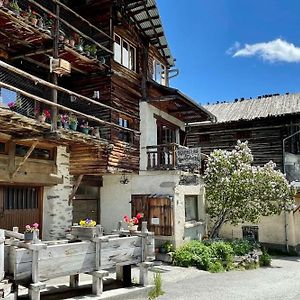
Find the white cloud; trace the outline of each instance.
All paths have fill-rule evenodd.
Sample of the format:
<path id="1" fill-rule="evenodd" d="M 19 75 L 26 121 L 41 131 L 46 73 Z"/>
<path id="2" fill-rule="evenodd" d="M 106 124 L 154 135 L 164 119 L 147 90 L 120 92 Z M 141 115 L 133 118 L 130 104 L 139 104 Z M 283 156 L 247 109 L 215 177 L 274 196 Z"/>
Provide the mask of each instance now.
<path id="1" fill-rule="evenodd" d="M 246 44 L 242 49 L 240 46 L 238 42 L 237 42 L 230 48 L 225 52 L 234 57 L 246 57 L 257 56 L 261 58 L 266 61 L 273 62 L 286 62 L 290 63 L 295 62 L 300 62 L 300 48 L 295 46 L 293 43 L 289 43 L 286 41 L 279 38 L 275 40 L 268 42 L 252 44 L 253 45 Z"/>

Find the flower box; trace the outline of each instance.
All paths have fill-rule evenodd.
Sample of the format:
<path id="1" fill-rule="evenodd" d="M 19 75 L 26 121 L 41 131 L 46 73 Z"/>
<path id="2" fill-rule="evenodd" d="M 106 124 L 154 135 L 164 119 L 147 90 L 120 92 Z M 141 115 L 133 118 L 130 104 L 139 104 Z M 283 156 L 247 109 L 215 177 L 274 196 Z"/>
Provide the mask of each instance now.
<path id="1" fill-rule="evenodd" d="M 80 240 L 89 240 L 95 237 L 96 235 L 96 227 L 89 227 L 77 226 L 77 225 L 71 227 L 71 234 L 76 238 Z"/>

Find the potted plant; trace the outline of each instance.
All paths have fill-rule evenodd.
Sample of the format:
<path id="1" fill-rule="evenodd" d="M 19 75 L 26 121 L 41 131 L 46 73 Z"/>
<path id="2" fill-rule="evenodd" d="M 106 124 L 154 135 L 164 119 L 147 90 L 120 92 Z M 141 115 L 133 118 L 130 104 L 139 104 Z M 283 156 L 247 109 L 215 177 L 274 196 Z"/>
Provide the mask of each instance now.
<path id="1" fill-rule="evenodd" d="M 32 241 L 34 237 L 34 233 L 35 233 L 37 238 L 38 238 L 39 228 L 38 230 L 39 224 L 37 223 L 35 223 L 31 225 L 27 225 L 25 226 L 24 237 L 24 241 L 27 242 L 27 243 Z"/>
<path id="2" fill-rule="evenodd" d="M 62 128 L 63 126 L 63 121 L 62 123 L 63 119 L 63 115 L 61 114 L 57 114 L 57 126 L 58 128 Z"/>
<path id="3" fill-rule="evenodd" d="M 10 10 L 18 16 L 19 15 L 21 10 L 18 4 L 17 0 L 14 0 L 10 2 L 9 5 Z"/>
<path id="4" fill-rule="evenodd" d="M 91 46 L 87 44 L 84 46 L 84 51 L 87 57 L 88 55 L 88 58 L 91 54 L 90 50 L 91 48 Z"/>
<path id="5" fill-rule="evenodd" d="M 78 36 L 78 38 L 76 42 L 76 46 L 75 47 L 78 52 L 82 53 L 84 51 L 83 46 L 83 42 L 82 37 Z"/>
<path id="6" fill-rule="evenodd" d="M 88 240 L 94 238 L 96 235 L 96 221 L 88 218 L 84 220 L 80 220 L 79 225 L 75 225 L 71 227 L 71 234 L 76 238 L 82 240 Z"/>
<path id="7" fill-rule="evenodd" d="M 89 51 L 90 51 L 90 55 L 94 58 L 97 58 L 97 48 L 95 44 L 93 44 L 92 46 L 91 44 Z"/>
<path id="8" fill-rule="evenodd" d="M 86 134 L 88 134 L 90 129 L 90 128 L 87 121 L 85 122 L 83 122 L 80 126 L 81 131 Z"/>
<path id="9" fill-rule="evenodd" d="M 38 122 L 42 124 L 46 122 L 46 120 L 51 118 L 51 114 L 49 110 L 46 109 L 42 110 L 41 114 L 38 109 L 36 113 Z"/>
<path id="10" fill-rule="evenodd" d="M 32 25 L 37 26 L 38 20 L 36 12 L 31 10 L 30 8 L 29 12 L 29 16 L 28 19 L 31 23 Z"/>
<path id="11" fill-rule="evenodd" d="M 143 217 L 142 216 L 139 212 L 135 217 L 131 218 L 128 217 L 128 215 L 125 215 L 123 218 L 124 221 L 127 225 L 130 232 L 134 232 L 137 231 L 138 227 L 139 220 Z"/>
<path id="12" fill-rule="evenodd" d="M 74 114 L 70 114 L 68 118 L 69 128 L 72 130 L 76 131 L 77 129 L 78 122 L 77 118 Z"/>

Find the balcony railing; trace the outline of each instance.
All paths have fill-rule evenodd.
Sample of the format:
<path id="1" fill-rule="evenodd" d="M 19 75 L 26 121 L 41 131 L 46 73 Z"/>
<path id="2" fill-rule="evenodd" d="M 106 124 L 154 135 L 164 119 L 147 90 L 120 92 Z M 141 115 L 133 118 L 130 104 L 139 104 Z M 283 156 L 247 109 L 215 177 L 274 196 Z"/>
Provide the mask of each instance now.
<path id="1" fill-rule="evenodd" d="M 166 144 L 156 145 L 146 147 L 147 151 L 147 170 L 176 170 L 191 171 L 199 173 L 203 173 L 205 162 L 204 155 L 201 153 L 200 148 L 188 148 L 175 143 Z"/>
<path id="2" fill-rule="evenodd" d="M 147 169 L 150 170 L 172 170 L 176 169 L 177 164 L 176 155 L 176 150 L 181 146 L 175 143 L 169 143 L 171 144 L 167 144 L 155 145 L 146 147 L 147 151 Z"/>
<path id="3" fill-rule="evenodd" d="M 110 136 L 109 131 L 111 127 L 121 131 L 127 131 L 139 135 L 138 131 L 129 128 L 125 128 L 106 119 L 104 116 L 112 111 L 126 115 L 130 114 L 104 104 L 59 86 L 55 85 L 21 70 L 0 60 L 0 87 L 10 91 L 15 94 L 15 101 L 8 103 L 6 97 L 11 98 L 12 95 L 2 95 L 2 99 L 3 103 L 1 107 L 1 115 L 10 116 L 11 121 L 0 124 L 7 134 L 19 134 L 29 128 L 26 124 L 31 124 L 35 131 L 30 135 L 46 135 L 55 132 L 57 126 L 60 133 L 69 136 L 75 141 L 77 136 L 79 140 L 89 140 L 99 144 L 105 140 L 109 140 Z M 57 103 L 52 102 L 51 93 L 53 90 L 57 90 L 58 98 Z M 70 128 L 73 123 L 78 124 L 77 128 Z M 15 129 L 13 122 L 14 122 L 20 127 Z M 40 115 L 45 115 L 46 119 L 41 119 Z M 11 111 L 18 113 L 13 116 Z M 22 116 L 27 117 L 25 120 Z"/>

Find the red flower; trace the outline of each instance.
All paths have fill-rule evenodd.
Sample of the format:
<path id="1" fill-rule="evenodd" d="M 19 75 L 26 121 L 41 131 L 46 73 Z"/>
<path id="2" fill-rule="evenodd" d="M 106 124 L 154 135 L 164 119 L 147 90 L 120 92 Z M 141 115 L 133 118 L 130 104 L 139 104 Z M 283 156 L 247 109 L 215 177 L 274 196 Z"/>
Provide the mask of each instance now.
<path id="1" fill-rule="evenodd" d="M 123 218 L 126 223 L 129 223 L 129 218 L 126 214 Z"/>
<path id="2" fill-rule="evenodd" d="M 142 218 L 142 214 L 138 213 L 136 216 L 136 217 L 138 220 Z"/>
<path id="3" fill-rule="evenodd" d="M 139 223 L 139 220 L 135 217 L 133 217 L 133 221 L 135 225 Z"/>

